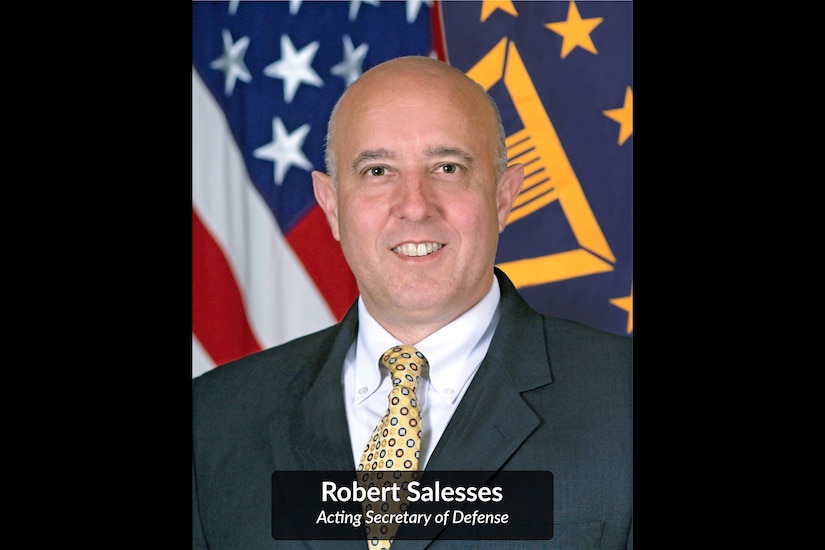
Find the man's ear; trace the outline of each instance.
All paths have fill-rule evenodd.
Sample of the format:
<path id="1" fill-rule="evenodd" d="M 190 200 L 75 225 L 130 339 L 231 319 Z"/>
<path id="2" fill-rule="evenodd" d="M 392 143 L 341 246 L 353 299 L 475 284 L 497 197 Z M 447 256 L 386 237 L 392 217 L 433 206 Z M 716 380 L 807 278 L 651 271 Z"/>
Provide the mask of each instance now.
<path id="1" fill-rule="evenodd" d="M 504 230 L 514 202 L 522 188 L 524 178 L 523 165 L 519 164 L 515 164 L 508 167 L 499 182 L 496 195 L 499 226 L 499 234 Z"/>
<path id="2" fill-rule="evenodd" d="M 317 202 L 325 214 L 333 235 L 336 240 L 340 241 L 340 237 L 338 225 L 338 214 L 337 209 L 338 205 L 337 196 L 337 189 L 333 183 L 329 175 L 319 171 L 311 171 L 312 179 L 315 197 Z"/>

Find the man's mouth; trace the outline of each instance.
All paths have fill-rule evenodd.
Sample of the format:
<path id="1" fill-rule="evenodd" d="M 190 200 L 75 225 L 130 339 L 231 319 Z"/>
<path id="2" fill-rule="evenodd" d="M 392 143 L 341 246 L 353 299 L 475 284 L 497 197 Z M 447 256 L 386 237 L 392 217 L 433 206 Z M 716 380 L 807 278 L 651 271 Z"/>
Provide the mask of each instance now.
<path id="1" fill-rule="evenodd" d="M 417 244 L 411 243 L 404 243 L 392 249 L 396 253 L 411 257 L 426 256 L 438 250 L 443 247 L 443 244 L 434 242 L 429 242 L 427 243 L 421 243 Z"/>

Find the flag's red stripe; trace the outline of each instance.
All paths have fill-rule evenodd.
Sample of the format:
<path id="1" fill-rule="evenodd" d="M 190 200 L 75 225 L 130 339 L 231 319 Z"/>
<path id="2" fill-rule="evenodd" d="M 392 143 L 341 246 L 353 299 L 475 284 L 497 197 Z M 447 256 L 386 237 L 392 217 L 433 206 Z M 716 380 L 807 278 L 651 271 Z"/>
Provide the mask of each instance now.
<path id="1" fill-rule="evenodd" d="M 243 304 L 242 295 L 228 263 L 222 251 L 193 208 L 192 217 L 192 244 L 193 248 L 192 267 L 192 331 L 211 358 L 218 365 L 262 349 L 251 330 Z"/>
<path id="2" fill-rule="evenodd" d="M 314 205 L 312 209 L 300 220 L 286 236 L 287 240 L 306 269 L 337 320 L 341 320 L 358 295 L 357 285 L 350 269 L 345 260 L 339 243 L 333 238 L 325 216 L 318 205 Z"/>
<path id="3" fill-rule="evenodd" d="M 430 18 L 433 50 L 439 60 L 447 62 L 446 47 L 444 37 L 441 15 L 440 0 L 435 0 L 431 9 L 430 10 Z"/>

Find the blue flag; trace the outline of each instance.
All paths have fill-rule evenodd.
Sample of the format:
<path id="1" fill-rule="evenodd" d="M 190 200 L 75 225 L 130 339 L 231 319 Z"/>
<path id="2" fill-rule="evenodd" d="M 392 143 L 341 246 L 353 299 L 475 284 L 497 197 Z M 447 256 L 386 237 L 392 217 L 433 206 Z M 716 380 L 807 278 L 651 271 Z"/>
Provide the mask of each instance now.
<path id="1" fill-rule="evenodd" d="M 490 92 L 500 107 L 506 134 L 510 162 L 525 165 L 525 182 L 501 239 L 496 264 L 509 275 L 531 305 L 545 314 L 572 319 L 618 334 L 632 334 L 633 237 L 632 164 L 633 143 L 632 92 L 632 1 L 587 2 L 486 0 L 439 3 L 448 62 L 469 74 Z"/>

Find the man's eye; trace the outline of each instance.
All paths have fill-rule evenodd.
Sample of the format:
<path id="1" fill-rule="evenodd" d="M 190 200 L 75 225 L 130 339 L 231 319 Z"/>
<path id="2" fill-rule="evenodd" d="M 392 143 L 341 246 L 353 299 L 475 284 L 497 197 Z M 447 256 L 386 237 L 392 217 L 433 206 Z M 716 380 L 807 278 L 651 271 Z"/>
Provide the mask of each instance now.
<path id="1" fill-rule="evenodd" d="M 369 175 L 374 176 L 382 176 L 386 173 L 384 167 L 371 167 L 368 171 Z"/>
<path id="2" fill-rule="evenodd" d="M 457 172 L 458 168 L 456 165 L 452 164 L 443 164 L 441 168 L 444 173 L 451 174 Z"/>

